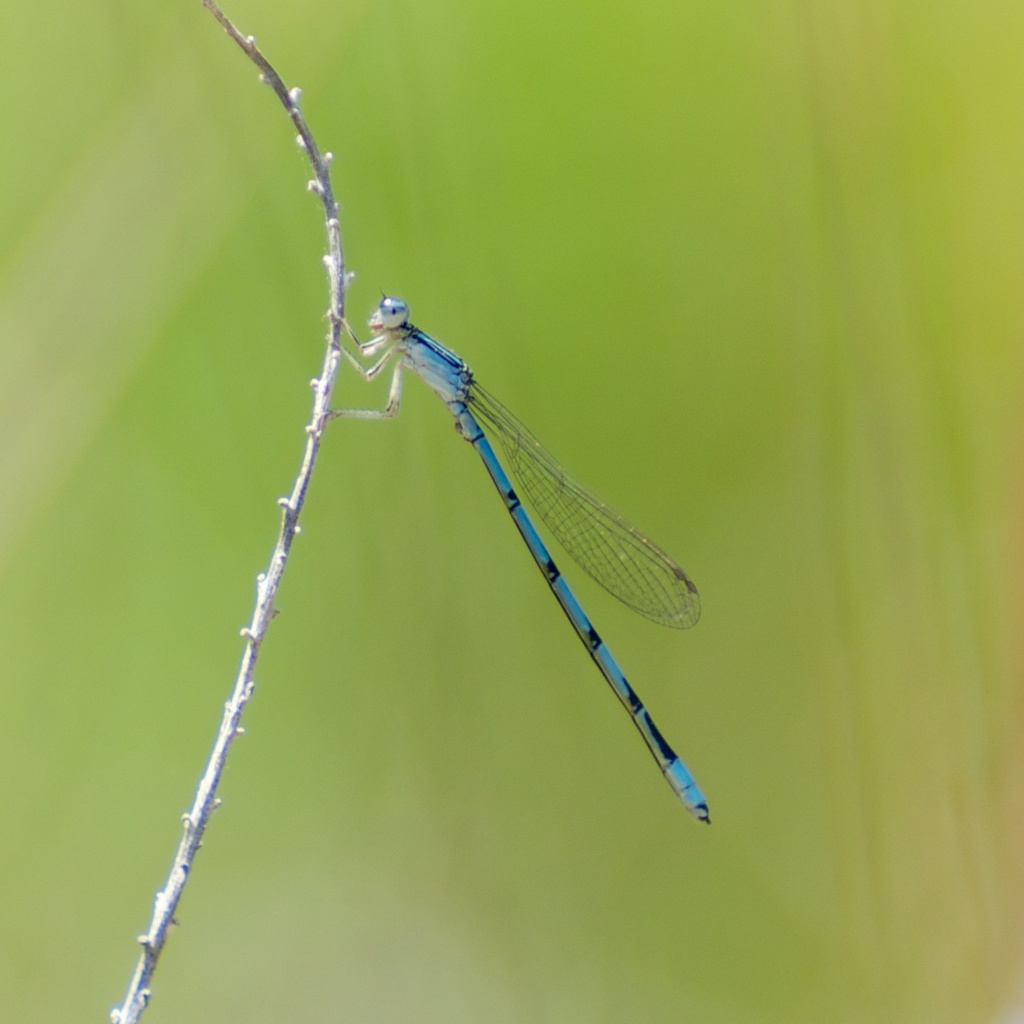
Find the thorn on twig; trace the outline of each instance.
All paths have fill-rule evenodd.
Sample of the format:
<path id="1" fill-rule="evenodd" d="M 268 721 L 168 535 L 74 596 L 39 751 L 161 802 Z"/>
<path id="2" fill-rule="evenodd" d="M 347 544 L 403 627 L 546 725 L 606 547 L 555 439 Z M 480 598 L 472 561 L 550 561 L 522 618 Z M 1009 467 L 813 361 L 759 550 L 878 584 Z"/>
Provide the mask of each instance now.
<path id="1" fill-rule="evenodd" d="M 297 135 L 295 140 L 298 147 L 305 150 L 306 148 L 306 144 L 305 140 L 302 135 Z"/>
<path id="2" fill-rule="evenodd" d="M 322 184 L 315 179 L 312 179 L 307 182 L 307 190 L 322 196 L 324 191 Z"/>
<path id="3" fill-rule="evenodd" d="M 334 158 L 333 152 L 328 151 L 322 154 L 322 159 L 326 165 L 330 165 Z"/>
<path id="4" fill-rule="evenodd" d="M 240 636 L 250 641 L 255 642 L 257 641 L 257 637 L 250 627 L 246 626 L 240 630 Z"/>
<path id="5" fill-rule="evenodd" d="M 293 107 L 298 107 L 302 92 L 301 88 L 296 86 L 291 89 L 288 94 Z"/>

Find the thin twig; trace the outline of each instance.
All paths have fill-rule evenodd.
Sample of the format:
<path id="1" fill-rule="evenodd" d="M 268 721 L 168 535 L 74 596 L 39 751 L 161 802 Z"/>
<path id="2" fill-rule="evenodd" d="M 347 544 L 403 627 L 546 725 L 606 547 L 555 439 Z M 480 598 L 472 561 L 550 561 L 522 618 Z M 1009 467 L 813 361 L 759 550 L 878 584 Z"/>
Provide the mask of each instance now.
<path id="1" fill-rule="evenodd" d="M 213 0 L 203 0 L 203 4 L 260 70 L 262 80 L 274 90 L 298 131 L 297 141 L 309 158 L 314 176 L 308 187 L 322 199 L 325 215 L 329 253 L 324 258 L 330 290 L 328 343 L 321 376 L 313 381 L 314 399 L 302 463 L 290 497 L 278 499 L 283 512 L 280 531 L 267 571 L 257 577 L 256 601 L 250 625 L 241 631 L 246 644 L 230 700 L 226 704 L 219 732 L 202 776 L 190 811 L 183 816 L 184 830 L 164 888 L 157 893 L 148 932 L 138 938 L 142 951 L 122 1005 L 110 1013 L 113 1024 L 135 1024 L 148 1003 L 152 978 L 210 816 L 219 802 L 215 793 L 233 740 L 241 734 L 240 719 L 254 688 L 253 675 L 261 645 L 274 612 L 274 601 L 288 558 L 323 433 L 340 358 L 340 332 L 345 326 L 345 294 L 347 285 L 337 205 L 329 177 L 330 153 L 321 153 L 299 107 L 299 89 L 289 89 L 256 46 L 254 38 L 242 36 Z"/>

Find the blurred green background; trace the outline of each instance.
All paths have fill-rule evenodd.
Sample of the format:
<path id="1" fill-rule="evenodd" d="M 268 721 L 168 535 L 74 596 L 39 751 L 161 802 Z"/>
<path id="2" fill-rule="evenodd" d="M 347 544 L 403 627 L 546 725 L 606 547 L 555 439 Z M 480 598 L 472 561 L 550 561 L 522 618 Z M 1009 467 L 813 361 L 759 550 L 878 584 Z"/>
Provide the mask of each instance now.
<path id="1" fill-rule="evenodd" d="M 618 606 L 561 560 L 602 633 L 707 792 L 715 825 L 699 827 L 676 802 L 544 587 L 476 459 L 432 394 L 412 380 L 396 423 L 335 423 L 327 436 L 245 724 L 155 983 L 147 1021 L 578 1022 L 999 1022 L 1024 1020 L 1024 642 L 1024 347 L 1024 4 L 781 0 L 560 2 L 236 0 L 226 10 L 296 86 L 320 143 L 332 151 L 358 323 L 384 290 L 408 299 L 416 322 L 459 352 L 575 473 L 674 553 L 701 587 L 705 617 L 689 634 L 661 630 Z M 257 573 L 265 567 L 300 456 L 326 325 L 322 222 L 284 111 L 200 4 L 95 2 L 0 9 L 0 674 L 0 1019 L 101 1020 L 121 998 L 235 673 Z M 339 403 L 382 399 L 345 373 Z"/>

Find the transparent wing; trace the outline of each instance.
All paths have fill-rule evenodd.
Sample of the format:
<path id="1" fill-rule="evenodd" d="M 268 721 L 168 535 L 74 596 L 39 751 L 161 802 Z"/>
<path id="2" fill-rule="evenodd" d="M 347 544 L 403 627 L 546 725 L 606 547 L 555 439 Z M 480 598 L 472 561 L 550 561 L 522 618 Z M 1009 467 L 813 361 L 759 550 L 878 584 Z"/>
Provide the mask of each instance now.
<path id="1" fill-rule="evenodd" d="M 623 603 L 653 621 L 675 628 L 692 627 L 700 617 L 700 597 L 694 584 L 676 562 L 646 536 L 570 477 L 557 461 L 512 413 L 474 381 L 469 387 L 466 401 L 472 411 L 492 433 L 505 453 L 510 468 L 526 496 L 560 544 L 587 573 Z"/>

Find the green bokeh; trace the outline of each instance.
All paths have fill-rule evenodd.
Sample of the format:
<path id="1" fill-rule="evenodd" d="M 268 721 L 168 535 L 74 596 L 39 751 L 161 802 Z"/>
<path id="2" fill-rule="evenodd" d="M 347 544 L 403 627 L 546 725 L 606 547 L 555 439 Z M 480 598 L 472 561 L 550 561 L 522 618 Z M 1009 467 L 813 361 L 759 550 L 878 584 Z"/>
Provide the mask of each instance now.
<path id="1" fill-rule="evenodd" d="M 227 9 L 295 85 L 321 145 L 332 150 L 357 321 L 385 290 L 409 300 L 416 322 L 454 348 L 575 472 L 674 553 L 702 588 L 704 620 L 682 635 L 637 620 L 564 565 L 608 642 L 709 795 L 715 825 L 699 828 L 676 803 L 540 581 L 476 459 L 434 397 L 412 380 L 398 421 L 331 425 L 257 677 L 257 692 L 155 983 L 148 1021 L 578 1022 L 1011 1022 L 1024 1012 L 1024 780 L 1021 613 L 1024 602 L 1024 291 L 1024 5 L 770 0 L 495 5 L 454 0 L 284 4 L 239 0 Z M 325 330 L 322 225 L 284 112 L 200 5 L 100 3 L 52 8 L 4 4 L 0 20 L 0 578 L 0 1020 L 100 1020 L 120 999 L 237 665 L 257 573 L 265 566 L 300 455 Z M 340 402 L 381 400 L 348 374 Z"/>

